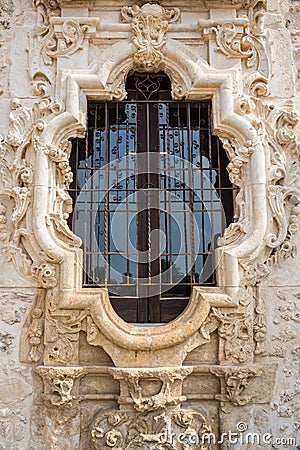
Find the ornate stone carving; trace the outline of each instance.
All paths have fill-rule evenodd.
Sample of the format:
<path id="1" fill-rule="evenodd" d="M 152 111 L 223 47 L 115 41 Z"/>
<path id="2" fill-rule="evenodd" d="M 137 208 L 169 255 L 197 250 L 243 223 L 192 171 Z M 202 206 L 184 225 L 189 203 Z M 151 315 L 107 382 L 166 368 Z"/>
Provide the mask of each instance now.
<path id="1" fill-rule="evenodd" d="M 166 43 L 166 35 L 169 23 L 177 21 L 180 15 L 179 9 L 175 8 L 171 10 L 166 9 L 157 4 L 151 4 L 147 3 L 140 7 L 136 5 L 129 7 L 123 7 L 121 13 L 124 20 L 131 23 L 131 27 L 133 35 L 133 43 L 136 48 L 134 56 L 134 62 L 137 70 L 144 71 L 158 71 L 162 69 L 161 64 L 163 56 L 163 49 Z"/>
<path id="2" fill-rule="evenodd" d="M 221 367 L 211 367 L 211 372 L 221 378 L 225 377 L 224 378 L 225 388 L 226 394 L 220 396 L 220 401 L 231 401 L 234 405 L 241 406 L 245 405 L 251 401 L 252 396 L 244 393 L 244 391 L 247 387 L 251 378 L 261 375 L 261 370 L 254 368 L 240 368 L 240 369 Z"/>
<path id="3" fill-rule="evenodd" d="M 268 172 L 267 198 L 271 214 L 273 218 L 272 229 L 265 235 L 265 243 L 271 250 L 266 255 L 264 261 L 259 261 L 255 264 L 245 264 L 245 277 L 248 284 L 255 285 L 269 274 L 273 266 L 290 256 L 294 256 L 296 251 L 295 236 L 297 232 L 297 218 L 300 212 L 299 204 L 300 200 L 300 192 L 296 181 L 299 176 L 298 171 L 299 147 L 294 131 L 298 118 L 293 109 L 293 105 L 289 102 L 283 105 L 280 109 L 276 109 L 271 106 L 265 105 L 258 100 L 250 102 L 250 109 L 259 119 L 266 135 L 265 139 L 269 149 L 271 163 Z"/>
<path id="4" fill-rule="evenodd" d="M 267 332 L 266 317 L 266 307 L 265 302 L 257 286 L 256 290 L 255 303 L 254 311 L 255 315 L 254 314 L 253 332 L 253 336 L 255 344 L 255 348 L 254 353 L 257 355 L 263 353 L 263 344 L 265 341 Z"/>
<path id="5" fill-rule="evenodd" d="M 12 111 L 10 115 L 11 127 L 6 137 L 0 139 L 2 158 L 0 164 L 0 170 L 3 176 L 2 180 L 4 187 L 2 194 L 13 199 L 15 205 L 10 219 L 14 227 L 13 232 L 7 232 L 2 250 L 6 255 L 8 260 L 13 262 L 18 271 L 43 287 L 47 289 L 55 287 L 57 283 L 55 276 L 55 267 L 49 262 L 36 260 L 39 255 L 31 254 L 28 248 L 32 248 L 32 238 L 29 234 L 25 224 L 27 210 L 30 205 L 32 195 L 33 173 L 32 167 L 26 158 L 26 151 L 32 143 L 36 151 L 40 151 L 43 146 L 39 145 L 39 137 L 45 126 L 46 117 L 59 114 L 63 109 L 62 103 L 52 98 L 46 97 L 35 103 L 32 108 L 23 107 L 18 100 L 12 100 Z M 68 162 L 70 151 L 70 145 L 69 141 L 63 141 L 58 148 L 45 147 L 45 153 L 49 155 L 49 159 L 57 164 L 57 198 L 53 213 L 49 217 L 49 221 L 54 224 L 57 234 L 62 234 L 68 243 L 80 245 L 80 240 L 73 235 L 68 229 L 66 221 L 71 210 L 71 199 L 66 190 L 72 180 L 72 174 Z"/>
<path id="6" fill-rule="evenodd" d="M 169 370 L 137 369 L 127 370 L 117 369 L 112 372 L 115 379 L 123 380 L 122 391 L 125 393 L 118 400 L 120 404 L 125 403 L 132 403 L 135 410 L 142 412 L 155 411 L 169 407 L 178 405 L 187 399 L 181 395 L 176 395 L 176 392 L 180 393 L 183 379 L 187 377 L 192 372 L 192 368 L 183 368 L 175 369 Z M 142 382 L 150 384 L 156 379 L 161 385 L 156 394 L 147 395 L 143 395 L 141 384 Z"/>
<path id="7" fill-rule="evenodd" d="M 130 411 L 104 411 L 97 415 L 93 421 L 90 429 L 91 441 L 95 449 L 101 449 L 112 448 L 116 450 L 142 448 L 146 450 L 157 450 L 161 449 L 170 450 L 182 450 L 189 447 L 192 443 L 194 449 L 205 450 L 209 448 L 208 438 L 211 428 L 206 418 L 200 411 L 189 409 L 175 411 L 165 411 L 161 413 L 149 412 L 146 417 Z"/>
<path id="8" fill-rule="evenodd" d="M 85 25 L 81 25 L 75 20 L 65 20 L 62 25 L 59 31 L 55 32 L 53 28 L 50 28 L 49 34 L 47 35 L 47 39 L 43 40 L 42 53 L 45 64 L 50 65 L 53 63 L 53 59 L 56 59 L 58 57 L 67 57 L 73 54 L 78 50 L 82 49 L 82 45 L 85 37 L 85 33 L 89 28 Z M 52 27 L 51 20 L 50 18 L 50 23 Z"/>
<path id="9" fill-rule="evenodd" d="M 122 10 L 126 24 L 110 23 L 117 14 L 115 1 L 103 6 L 101 1 L 35 0 L 38 24 L 29 46 L 33 94 L 41 98 L 30 108 L 33 99 L 29 95 L 25 108 L 17 100 L 12 104 L 10 132 L 0 142 L 1 201 L 0 206 L 0 247 L 23 274 L 39 286 L 26 328 L 26 358 L 32 363 L 42 361 L 59 365 L 77 363 L 79 346 L 88 349 L 85 361 L 103 353 L 79 339 L 80 331 L 87 332 L 87 342 L 104 348 L 116 365 L 168 365 L 176 358 L 177 369 L 112 369 L 98 366 L 90 367 L 94 384 L 87 380 L 78 395 L 79 380 L 85 369 L 70 367 L 38 368 L 44 380 L 46 408 L 41 408 L 45 418 L 46 442 L 51 446 L 69 449 L 77 446 L 116 449 L 179 449 L 194 448 L 209 448 L 203 435 L 211 430 L 206 415 L 220 429 L 235 422 L 233 416 L 219 409 L 216 401 L 226 402 L 227 411 L 249 412 L 254 425 L 258 407 L 235 408 L 252 402 L 254 388 L 266 406 L 268 401 L 261 392 L 265 379 L 270 389 L 274 376 L 260 377 L 260 370 L 247 367 L 217 367 L 222 389 L 219 397 L 219 384 L 202 361 L 201 348 L 195 351 L 195 368 L 179 368 L 186 354 L 208 340 L 212 332 L 217 331 L 203 352 L 222 364 L 249 363 L 254 354 L 265 356 L 266 306 L 257 285 L 280 260 L 295 254 L 299 203 L 298 182 L 299 150 L 294 131 L 298 120 L 291 105 L 278 106 L 280 95 L 274 94 L 275 107 L 248 97 L 244 111 L 233 107 L 234 99 L 243 91 L 254 96 L 267 96 L 269 69 L 263 22 L 262 2 L 255 0 L 236 0 L 193 2 L 191 11 L 185 6 L 181 24 L 174 23 L 179 19 L 179 10 L 169 11 L 156 4 L 133 6 Z M 228 168 L 231 180 L 236 186 L 235 221 L 226 231 L 221 243 L 224 247 L 224 271 L 218 273 L 219 286 L 206 289 L 199 287 L 196 301 L 205 304 L 184 314 L 178 321 L 158 327 L 139 327 L 123 323 L 112 313 L 107 294 L 101 290 L 81 289 L 77 247 L 81 241 L 69 231 L 66 221 L 71 210 L 71 200 L 67 191 L 72 180 L 69 163 L 70 145 L 67 139 L 75 135 L 85 121 L 85 98 L 124 99 L 126 74 L 132 69 L 150 72 L 164 70 L 172 79 L 173 99 L 212 98 L 214 130 L 222 139 L 230 160 Z M 300 319 L 294 302 L 287 302 L 274 309 L 284 325 L 274 331 L 270 346 L 279 342 L 268 354 L 283 357 L 289 342 L 289 361 L 300 356 L 295 325 Z M 279 417 L 294 416 L 299 427 L 297 404 L 293 402 L 299 390 L 296 386 L 289 390 L 285 387 L 280 394 Z M 2 351 L 15 353 L 16 335 L 3 330 Z M 197 17 L 216 17 L 207 21 L 211 40 L 209 46 L 196 23 Z M 186 399 L 193 404 L 202 401 L 208 409 L 205 415 L 195 409 L 180 409 Z M 7 74 L 8 59 L 3 47 L 7 44 L 0 36 L 0 65 Z M 96 411 L 102 401 L 119 402 L 119 410 Z M 114 391 L 104 395 L 102 385 L 113 372 Z M 77 402 L 82 398 L 89 413 L 82 423 Z M 260 231 L 254 218 L 256 208 L 266 219 Z M 18 442 L 17 432 L 4 446 L 27 446 Z M 33 13 L 28 8 L 23 17 L 31 18 L 24 28 L 30 32 Z M 78 443 L 78 429 L 92 441 Z M 19 93 L 24 98 L 30 86 L 24 81 Z M 56 63 L 57 59 L 74 55 L 81 47 L 85 49 L 73 58 Z M 164 441 L 169 430 L 182 438 Z M 273 11 L 268 14 L 269 27 L 275 31 Z M 10 425 L 5 422 L 0 431 L 5 440 Z M 183 377 L 193 372 L 187 380 L 182 396 Z M 256 198 L 263 198 L 265 205 L 257 207 Z M 91 390 L 83 390 L 91 383 L 94 397 L 90 400 Z M 64 98 L 64 103 L 52 97 L 53 93 Z M 36 229 L 40 222 L 44 226 L 39 236 Z M 64 419 L 74 411 L 75 421 Z M 99 367 L 106 375 L 97 379 Z M 120 397 L 115 380 L 120 380 Z M 84 53 L 80 67 L 75 64 Z M 12 84 L 11 92 L 17 91 L 17 84 Z M 291 369 L 287 361 L 286 368 L 289 377 Z M 2 414 L 5 419 L 9 414 L 3 409 Z M 13 71 L 19 62 L 12 61 Z M 256 187 L 263 187 L 258 196 Z M 40 194 L 40 206 L 35 202 Z M 203 323 L 211 308 L 210 317 Z"/>
<path id="10" fill-rule="evenodd" d="M 213 307 L 211 317 L 217 319 L 220 323 L 218 328 L 218 332 L 221 339 L 224 340 L 224 354 L 225 360 L 234 360 L 243 363 L 251 360 L 252 350 L 253 352 L 252 333 L 252 322 L 251 317 L 248 316 L 245 310 L 241 310 L 236 312 L 227 311 L 215 308 Z"/>
<path id="11" fill-rule="evenodd" d="M 49 363 L 62 364 L 68 364 L 77 362 L 77 346 L 79 338 L 79 332 L 82 326 L 82 321 L 87 317 L 88 313 L 86 310 L 74 312 L 65 317 L 61 317 L 58 310 L 56 312 L 55 299 L 53 302 L 53 295 L 49 291 L 47 300 L 45 330 L 45 342 L 47 359 Z"/>
<path id="12" fill-rule="evenodd" d="M 74 387 L 75 379 L 83 375 L 84 368 L 74 368 L 70 367 L 66 368 L 49 368 L 41 366 L 35 369 L 38 374 L 43 378 L 45 388 L 44 399 L 50 402 L 53 406 L 60 407 L 67 407 L 71 408 L 76 400 L 72 392 Z"/>
<path id="13" fill-rule="evenodd" d="M 52 59 L 49 57 L 47 55 L 44 48 L 48 42 L 53 43 L 54 38 L 53 35 L 53 29 L 51 25 L 51 17 L 56 16 L 60 14 L 60 10 L 58 4 L 56 0 L 34 0 L 34 4 L 37 11 L 37 25 L 34 32 L 34 37 L 37 41 L 37 45 L 43 57 L 43 62 L 46 64 L 52 64 Z"/>
<path id="14" fill-rule="evenodd" d="M 246 166 L 249 163 L 251 156 L 255 150 L 252 142 L 247 142 L 245 146 L 241 146 L 236 139 L 223 136 L 222 138 L 224 150 L 225 150 L 230 161 L 227 167 L 229 174 L 230 181 L 240 189 L 235 199 L 235 221 L 228 226 L 222 236 L 218 240 L 218 245 L 229 245 L 237 241 L 244 236 L 249 230 L 249 218 L 246 212 L 244 195 L 243 182 L 245 176 Z"/>
<path id="15" fill-rule="evenodd" d="M 28 324 L 27 331 L 27 351 L 28 353 L 24 359 L 31 361 L 35 363 L 41 361 L 43 353 L 44 320 L 45 298 L 46 290 L 38 290 L 35 300 L 34 305 L 30 312 L 30 316 L 27 320 Z"/>
<path id="16" fill-rule="evenodd" d="M 244 81 L 245 93 L 260 97 L 264 97 L 270 94 L 268 86 L 270 74 L 269 61 L 265 46 L 264 13 L 264 2 L 254 2 L 254 6 L 249 8 L 248 13 L 248 17 L 242 16 L 234 19 L 206 20 L 201 18 L 198 22 L 199 28 L 203 32 L 204 38 L 215 39 L 216 46 L 215 51 L 221 53 L 229 58 L 244 60 Z"/>

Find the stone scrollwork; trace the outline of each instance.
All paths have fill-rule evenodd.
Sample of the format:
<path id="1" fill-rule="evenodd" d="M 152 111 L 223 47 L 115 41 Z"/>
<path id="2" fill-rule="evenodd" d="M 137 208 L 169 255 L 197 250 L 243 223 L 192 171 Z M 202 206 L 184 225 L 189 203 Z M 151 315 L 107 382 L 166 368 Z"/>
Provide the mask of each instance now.
<path id="1" fill-rule="evenodd" d="M 251 102 L 251 109 L 261 123 L 263 129 L 264 139 L 269 150 L 270 164 L 268 168 L 266 194 L 269 209 L 272 220 L 264 239 L 267 248 L 264 260 L 258 260 L 256 264 L 244 264 L 246 283 L 254 285 L 269 274 L 273 266 L 290 256 L 294 256 L 296 252 L 295 236 L 298 228 L 297 224 L 300 211 L 300 192 L 298 184 L 299 175 L 297 166 L 299 158 L 299 144 L 296 139 L 295 128 L 299 120 L 293 108 L 293 104 L 289 102 L 277 109 L 272 106 L 264 105 L 259 99 Z"/>
<path id="2" fill-rule="evenodd" d="M 59 15 L 60 11 L 57 0 L 35 0 L 34 2 L 38 13 L 37 24 L 34 36 L 37 40 L 43 60 L 44 64 L 49 65 L 53 65 L 53 60 L 59 57 L 67 57 L 73 54 L 78 50 L 81 49 L 85 37 L 85 33 L 89 28 L 85 25 L 80 25 L 76 20 L 66 19 L 62 24 L 58 24 L 56 29 L 55 17 Z"/>
<path id="3" fill-rule="evenodd" d="M 263 44 L 258 37 L 251 33 L 248 26 L 244 27 L 242 33 L 238 31 L 234 23 L 229 22 L 220 25 L 215 28 L 217 48 L 216 50 L 232 58 L 245 59 L 247 68 L 252 69 L 259 73 L 267 79 L 269 75 L 268 61 Z"/>
<path id="4" fill-rule="evenodd" d="M 253 42 L 251 37 L 243 31 L 243 34 L 238 31 L 234 23 L 228 22 L 217 26 L 214 30 L 216 34 L 217 51 L 221 52 L 227 56 L 240 59 L 241 58 L 247 58 L 253 57 Z"/>
<path id="5" fill-rule="evenodd" d="M 93 447 L 100 450 L 111 448 L 115 450 L 127 449 L 132 450 L 139 448 L 146 450 L 183 450 L 190 447 L 192 441 L 193 443 L 193 449 L 204 450 L 209 448 L 208 436 L 211 431 L 211 427 L 206 418 L 200 411 L 189 409 L 184 409 L 177 411 L 166 411 L 159 413 L 152 412 L 147 414 L 147 418 L 131 411 L 115 411 L 113 410 L 100 412 L 92 422 L 90 430 L 91 440 Z"/>
<path id="6" fill-rule="evenodd" d="M 247 6 L 247 16 L 241 16 L 234 19 L 208 20 L 200 19 L 198 24 L 205 37 L 215 40 L 215 51 L 229 58 L 243 61 L 244 68 L 243 83 L 245 93 L 259 97 L 265 97 L 269 95 L 269 89 L 268 85 L 270 76 L 270 65 L 266 48 L 266 32 L 264 28 L 265 2 L 257 1 L 252 7 Z"/>
<path id="7" fill-rule="evenodd" d="M 166 43 L 166 34 L 168 29 L 169 23 L 177 21 L 180 15 L 179 9 L 175 8 L 171 10 L 166 9 L 157 4 L 151 4 L 147 3 L 140 7 L 136 5 L 129 7 L 123 7 L 121 13 L 124 20 L 131 23 L 131 27 L 133 35 L 133 43 L 136 48 L 134 59 L 136 69 L 142 71 L 158 71 L 162 68 L 161 65 L 163 57 L 163 49 Z"/>
<path id="8" fill-rule="evenodd" d="M 73 235 L 67 226 L 66 220 L 72 210 L 72 202 L 67 190 L 72 179 L 72 174 L 69 164 L 69 160 L 71 145 L 69 141 L 64 140 L 57 146 L 41 144 L 40 137 L 46 125 L 47 121 L 63 112 L 64 107 L 62 102 L 50 97 L 43 97 L 30 108 L 21 105 L 20 100 L 14 99 L 11 105 L 10 121 L 11 125 L 7 136 L 1 137 L 0 144 L 1 157 L 0 165 L 3 187 L 1 194 L 15 203 L 10 218 L 13 229 L 7 229 L 2 241 L 2 250 L 6 255 L 8 261 L 12 261 L 19 272 L 45 289 L 53 289 L 57 284 L 55 262 L 52 258 L 46 261 L 40 258 L 41 252 L 37 249 L 37 245 L 27 226 L 27 212 L 31 205 L 33 193 L 34 175 L 33 169 L 34 161 L 27 157 L 27 151 L 33 148 L 36 152 L 44 151 L 49 159 L 49 163 L 56 166 L 56 198 L 52 210 L 45 219 L 54 234 L 59 236 L 69 245 L 80 246 L 80 239 Z"/>
<path id="9" fill-rule="evenodd" d="M 75 20 L 66 20 L 62 25 L 60 30 L 56 32 L 52 29 L 45 42 L 42 48 L 42 53 L 44 60 L 45 64 L 51 65 L 53 60 L 58 57 L 67 57 L 73 54 L 78 50 L 82 49 L 82 45 L 85 37 L 85 33 L 88 29 L 88 25 L 81 25 Z"/>

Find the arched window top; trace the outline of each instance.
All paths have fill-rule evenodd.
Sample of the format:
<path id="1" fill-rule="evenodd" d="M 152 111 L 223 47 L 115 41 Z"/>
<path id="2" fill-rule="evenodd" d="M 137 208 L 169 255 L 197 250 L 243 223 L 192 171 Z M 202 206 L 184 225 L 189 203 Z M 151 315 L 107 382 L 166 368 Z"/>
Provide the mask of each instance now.
<path id="1" fill-rule="evenodd" d="M 72 168 L 75 175 L 71 191 L 75 206 L 72 230 L 82 238 L 84 254 L 84 286 L 100 286 L 108 288 L 112 305 L 120 316 L 129 322 L 169 322 L 185 310 L 193 285 L 215 285 L 214 251 L 217 239 L 233 219 L 233 195 L 226 168 L 228 161 L 219 139 L 212 135 L 211 116 L 211 103 L 207 101 L 172 101 L 171 96 L 171 82 L 164 73 L 150 74 L 132 73 L 126 80 L 127 99 L 121 102 L 90 102 L 88 106 L 88 130 L 85 142 L 77 140 L 72 153 Z"/>
<path id="2" fill-rule="evenodd" d="M 169 78 L 166 74 L 162 73 L 156 74 L 144 74 L 137 72 L 128 75 L 126 82 L 125 87 L 127 94 L 127 99 L 136 100 L 154 101 L 161 100 L 171 100 L 171 82 Z"/>

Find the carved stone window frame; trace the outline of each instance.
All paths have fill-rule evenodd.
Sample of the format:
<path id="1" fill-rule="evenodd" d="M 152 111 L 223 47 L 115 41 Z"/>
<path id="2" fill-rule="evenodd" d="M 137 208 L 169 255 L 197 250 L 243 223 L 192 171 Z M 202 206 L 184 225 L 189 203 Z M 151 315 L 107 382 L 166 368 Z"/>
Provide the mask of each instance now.
<path id="1" fill-rule="evenodd" d="M 198 100 L 209 97 L 212 101 L 214 132 L 222 139 L 234 140 L 239 152 L 247 150 L 250 158 L 249 164 L 245 164 L 249 190 L 256 206 L 251 213 L 255 226 L 250 230 L 245 239 L 239 239 L 232 244 L 219 247 L 217 251 L 219 262 L 217 269 L 218 287 L 206 288 L 194 287 L 189 306 L 181 316 L 173 322 L 156 328 L 138 327 L 123 323 L 110 306 L 107 292 L 103 289 L 81 289 L 81 282 L 79 257 L 80 251 L 75 251 L 73 246 L 63 245 L 54 239 L 54 232 L 44 219 L 50 215 L 48 196 L 49 189 L 47 172 L 55 170 L 56 162 L 51 160 L 45 151 L 37 151 L 36 156 L 34 176 L 35 193 L 38 187 L 39 195 L 34 195 L 33 206 L 33 228 L 36 239 L 48 258 L 61 261 L 59 267 L 59 285 L 58 306 L 63 309 L 89 309 L 96 325 L 112 340 L 131 349 L 157 349 L 180 343 L 196 332 L 206 317 L 211 306 L 236 306 L 240 280 L 238 261 L 249 257 L 258 249 L 265 235 L 267 222 L 266 193 L 266 181 L 264 151 L 260 135 L 251 123 L 251 118 L 239 114 L 234 110 L 235 97 L 233 91 L 232 75 L 208 68 L 201 61 L 195 68 L 195 63 L 186 58 L 174 57 L 174 47 L 166 44 L 163 62 L 165 71 L 171 79 L 174 99 L 174 92 L 186 93 L 186 99 Z M 64 98 L 66 107 L 64 112 L 55 116 L 46 126 L 39 139 L 44 147 L 58 147 L 72 137 L 84 134 L 87 98 L 109 100 L 116 97 L 116 92 L 126 96 L 123 88 L 126 75 L 135 66 L 131 46 L 123 44 L 122 59 L 115 62 L 107 78 L 111 83 L 105 85 L 102 74 L 88 71 L 62 71 L 60 75 L 60 96 Z M 50 191 L 57 189 L 55 177 L 50 175 L 51 180 Z M 179 321 L 181 330 L 174 341 L 174 331 L 178 326 Z M 197 78 L 187 80 L 187 75 L 196 71 Z M 110 60 L 114 59 L 114 49 L 111 48 Z M 144 337 L 151 335 L 151 342 Z M 185 63 L 180 66 L 180 60 Z"/>
<path id="2" fill-rule="evenodd" d="M 239 306 L 241 286 L 258 283 L 272 264 L 294 252 L 293 237 L 296 231 L 295 218 L 298 213 L 298 192 L 291 185 L 285 186 L 287 150 L 298 158 L 298 148 L 293 130 L 298 120 L 289 102 L 276 110 L 261 99 L 243 94 L 239 88 L 237 69 L 214 69 L 198 56 L 198 52 L 167 37 L 167 25 L 161 24 L 162 28 L 161 46 L 144 50 L 138 40 L 123 40 L 107 47 L 103 55 L 104 64 L 93 64 L 85 69 L 57 69 L 55 98 L 49 96 L 43 78 L 35 80 L 35 92 L 42 97 L 31 109 L 22 107 L 17 101 L 12 106 L 11 120 L 13 128 L 2 143 L 2 149 L 14 152 L 11 162 L 14 172 L 6 194 L 15 200 L 13 246 L 3 239 L 14 262 L 25 275 L 29 275 L 43 289 L 45 299 L 38 298 L 38 302 L 46 301 L 45 332 L 49 334 L 53 328 L 57 331 L 61 317 L 73 317 L 66 323 L 70 334 L 74 334 L 82 321 L 87 320 L 87 339 L 93 345 L 101 345 L 118 365 L 126 365 L 126 352 L 153 352 L 165 350 L 165 364 L 169 365 L 169 351 L 176 355 L 176 348 L 184 343 L 185 349 L 171 362 L 181 364 L 187 352 L 207 341 L 208 337 L 199 331 L 213 308 L 235 308 Z M 108 100 L 125 98 L 125 82 L 128 72 L 142 67 L 149 72 L 163 70 L 171 78 L 173 99 L 199 100 L 211 98 L 212 104 L 214 133 L 221 139 L 230 161 L 228 168 L 231 181 L 240 189 L 235 201 L 236 222 L 230 225 L 225 232 L 222 245 L 217 249 L 217 287 L 194 287 L 189 304 L 180 317 L 167 324 L 152 327 L 132 325 L 124 322 L 113 310 L 106 289 L 82 289 L 82 272 L 80 242 L 68 229 L 65 222 L 70 206 L 70 199 L 67 190 L 71 178 L 68 160 L 71 149 L 69 139 L 84 136 L 86 124 L 87 99 Z M 50 21 L 58 42 L 64 39 L 68 26 L 74 28 L 78 46 L 71 40 L 68 54 L 73 54 L 97 28 L 96 18 L 83 18 L 51 17 Z M 44 353 L 44 363 L 76 362 L 76 358 L 54 358 L 58 347 L 49 343 L 50 349 Z M 111 25 L 118 30 L 135 33 L 135 11 L 126 10 L 127 24 Z M 162 22 L 177 18 L 176 14 L 157 12 Z M 50 58 L 65 58 L 66 50 L 61 54 L 59 45 Z M 30 257 L 23 257 L 24 264 L 21 268 L 16 248 Z M 136 48 L 141 50 L 141 58 L 137 61 Z M 148 17 L 144 10 L 143 20 Z M 125 357 L 120 356 L 120 347 Z"/>

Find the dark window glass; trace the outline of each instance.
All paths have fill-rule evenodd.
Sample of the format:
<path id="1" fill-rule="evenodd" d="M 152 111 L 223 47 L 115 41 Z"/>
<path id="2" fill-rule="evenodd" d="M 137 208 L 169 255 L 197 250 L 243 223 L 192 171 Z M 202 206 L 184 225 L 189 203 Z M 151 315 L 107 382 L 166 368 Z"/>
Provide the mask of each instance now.
<path id="1" fill-rule="evenodd" d="M 108 289 L 113 306 L 121 317 L 130 322 L 166 322 L 175 318 L 186 307 L 193 285 L 215 285 L 214 251 L 217 239 L 232 220 L 233 214 L 232 188 L 226 169 L 228 161 L 219 139 L 211 134 L 211 103 L 207 101 L 172 101 L 170 79 L 165 74 L 153 75 L 134 74 L 128 77 L 126 87 L 128 98 L 121 102 L 90 102 L 88 109 L 88 128 L 86 140 L 74 140 L 71 162 L 75 177 L 70 189 L 75 205 L 71 226 L 74 232 L 82 237 L 84 254 L 84 286 L 102 286 Z"/>

